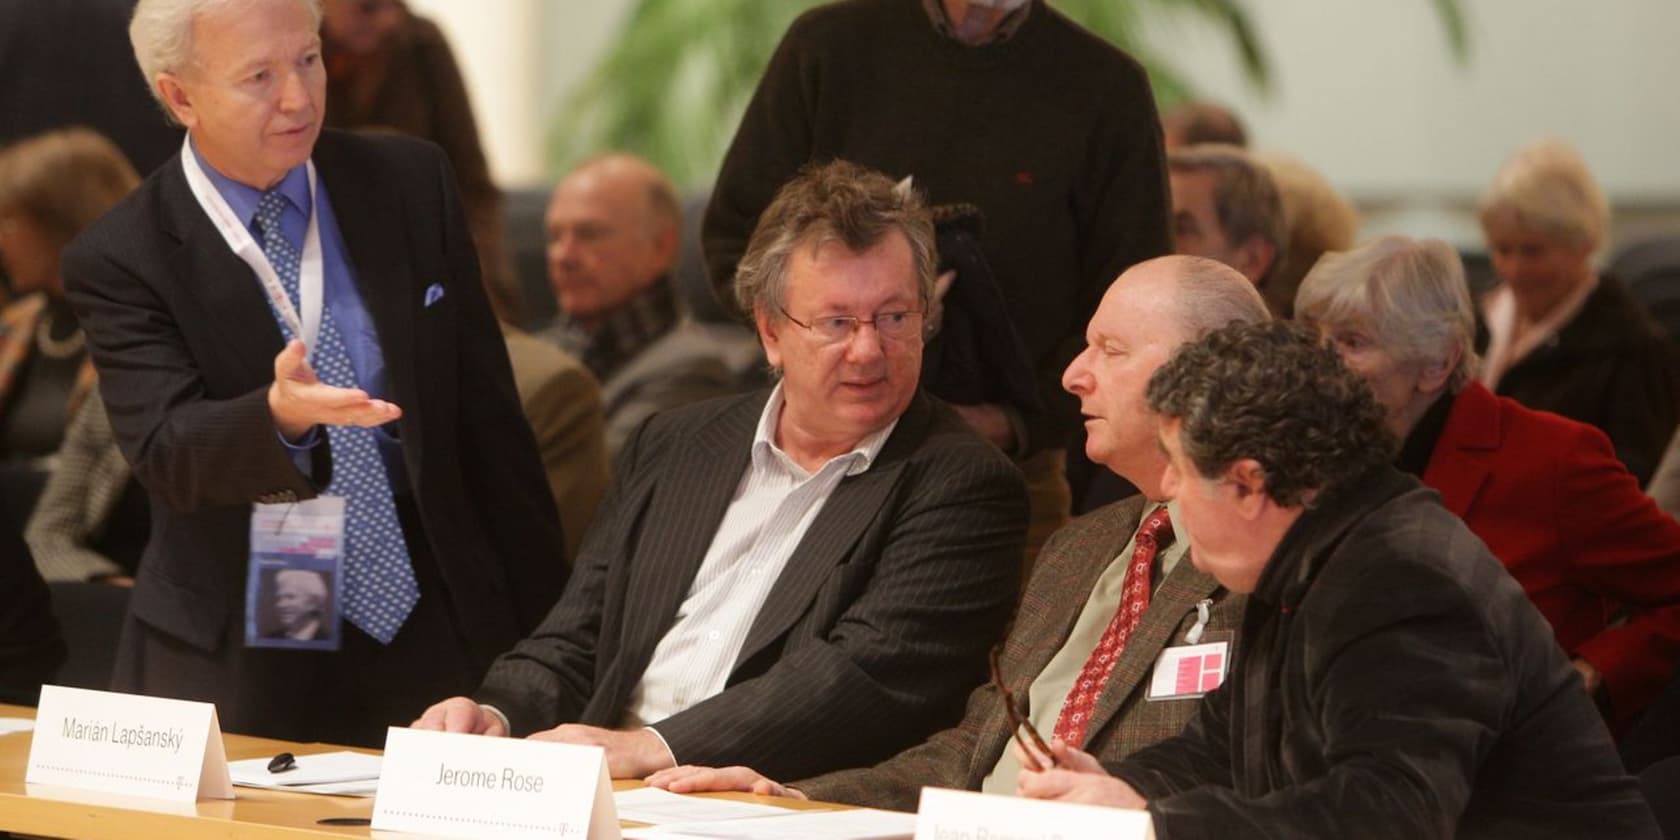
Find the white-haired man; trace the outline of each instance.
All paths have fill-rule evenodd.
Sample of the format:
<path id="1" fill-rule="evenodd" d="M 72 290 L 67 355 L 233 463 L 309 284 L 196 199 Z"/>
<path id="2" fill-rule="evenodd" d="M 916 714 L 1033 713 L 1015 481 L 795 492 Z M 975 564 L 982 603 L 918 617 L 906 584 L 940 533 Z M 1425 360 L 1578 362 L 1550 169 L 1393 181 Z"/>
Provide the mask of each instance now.
<path id="1" fill-rule="evenodd" d="M 119 690 L 213 701 L 230 730 L 294 739 L 378 745 L 387 724 L 412 719 L 428 698 L 473 687 L 493 656 L 531 629 L 557 596 L 565 577 L 561 531 L 488 305 L 450 170 L 437 147 L 409 139 L 321 132 L 325 80 L 314 0 L 140 0 L 129 29 L 139 63 L 155 97 L 189 133 L 184 150 L 69 247 L 63 263 L 67 290 L 88 334 L 116 438 L 152 501 L 154 524 L 118 652 L 113 684 Z M 338 543 L 343 587 L 337 638 L 304 651 L 269 649 L 245 617 L 257 606 L 247 587 L 266 546 L 314 551 L 319 537 Z"/>
<path id="2" fill-rule="evenodd" d="M 277 624 L 272 633 L 291 640 L 316 640 L 330 637 L 330 631 L 325 622 L 329 595 L 325 580 L 320 572 L 306 569 L 282 569 L 274 575 L 274 611 Z"/>

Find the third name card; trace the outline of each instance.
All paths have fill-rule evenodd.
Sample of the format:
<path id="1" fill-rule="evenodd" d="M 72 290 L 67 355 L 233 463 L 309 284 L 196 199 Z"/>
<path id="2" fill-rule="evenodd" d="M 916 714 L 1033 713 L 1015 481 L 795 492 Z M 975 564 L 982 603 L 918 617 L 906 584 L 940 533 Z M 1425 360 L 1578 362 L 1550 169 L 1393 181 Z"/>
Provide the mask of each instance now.
<path id="1" fill-rule="evenodd" d="M 618 840 L 619 828 L 603 749 L 597 747 L 394 728 L 389 728 L 372 822 L 372 828 L 450 836 L 519 840 L 549 838 L 581 840 Z"/>
<path id="2" fill-rule="evenodd" d="M 993 795 L 929 787 L 923 787 L 917 816 L 914 840 L 1098 840 L 1153 840 L 1150 816 L 1146 811 L 1130 810 Z"/>

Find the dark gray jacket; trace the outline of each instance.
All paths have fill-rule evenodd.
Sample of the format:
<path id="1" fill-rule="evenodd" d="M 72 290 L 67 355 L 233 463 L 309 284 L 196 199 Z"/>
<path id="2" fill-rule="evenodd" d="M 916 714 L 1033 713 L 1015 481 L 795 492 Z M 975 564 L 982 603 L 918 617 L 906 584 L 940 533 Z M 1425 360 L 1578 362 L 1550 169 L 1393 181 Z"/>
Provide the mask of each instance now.
<path id="1" fill-rule="evenodd" d="M 881 760 L 958 721 L 967 692 L 985 679 L 987 651 L 1001 635 L 1016 596 L 1027 501 L 1019 472 L 944 404 L 918 394 L 868 470 L 841 479 L 815 517 L 757 612 L 723 690 L 653 725 L 680 763 L 751 766 L 775 778 L 798 778 Z M 583 544 L 567 590 L 537 631 L 495 662 L 475 696 L 506 713 L 516 736 L 570 722 L 619 727 L 656 647 L 676 618 L 748 466 L 755 431 L 769 391 L 680 407 L 654 416 L 624 445 L 610 489 Z"/>
<path id="2" fill-rule="evenodd" d="M 1279 544 L 1252 596 L 1230 679 L 1208 696 L 1186 732 L 1110 768 L 1147 798 L 1159 838 L 1271 836 L 1341 838 L 1656 838 L 1660 835 L 1634 781 L 1624 773 L 1604 725 L 1541 615 L 1482 543 L 1426 489 L 1386 466 L 1322 495 Z"/>

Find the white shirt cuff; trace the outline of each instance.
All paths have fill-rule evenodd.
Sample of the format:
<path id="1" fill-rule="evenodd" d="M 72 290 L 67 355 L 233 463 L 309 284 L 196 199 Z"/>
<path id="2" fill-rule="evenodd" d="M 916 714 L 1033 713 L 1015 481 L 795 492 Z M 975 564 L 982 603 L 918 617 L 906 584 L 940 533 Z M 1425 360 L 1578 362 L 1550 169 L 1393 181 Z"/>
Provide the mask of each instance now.
<path id="1" fill-rule="evenodd" d="M 480 703 L 479 705 L 482 710 L 494 716 L 502 725 L 504 732 L 504 736 L 511 737 L 512 733 L 510 722 L 505 714 L 500 710 L 492 705 Z"/>
<path id="2" fill-rule="evenodd" d="M 671 761 L 671 766 L 675 767 L 680 765 L 665 738 L 653 727 L 649 726 L 643 730 L 653 734 L 664 748 Z"/>

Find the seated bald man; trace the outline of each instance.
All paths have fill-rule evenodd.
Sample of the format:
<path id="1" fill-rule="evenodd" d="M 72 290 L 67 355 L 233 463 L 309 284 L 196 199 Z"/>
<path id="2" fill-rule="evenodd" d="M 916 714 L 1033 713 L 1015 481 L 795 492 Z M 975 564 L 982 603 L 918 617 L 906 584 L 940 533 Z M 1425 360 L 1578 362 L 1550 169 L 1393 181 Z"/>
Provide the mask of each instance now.
<path id="1" fill-rule="evenodd" d="M 583 361 L 600 383 L 608 452 L 615 455 L 638 426 L 655 412 L 738 392 L 743 373 L 760 362 L 752 332 L 738 325 L 701 322 L 683 310 L 672 281 L 682 229 L 682 211 L 675 188 L 661 171 L 646 161 L 626 153 L 609 153 L 584 161 L 567 173 L 554 190 L 544 218 L 548 277 L 558 308 L 556 318 L 536 335 Z"/>

